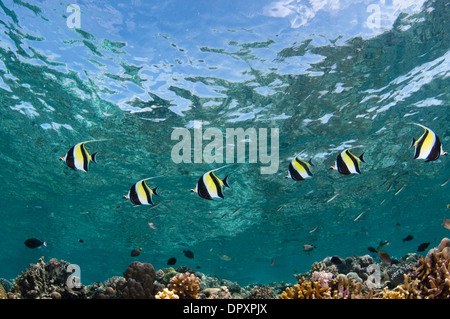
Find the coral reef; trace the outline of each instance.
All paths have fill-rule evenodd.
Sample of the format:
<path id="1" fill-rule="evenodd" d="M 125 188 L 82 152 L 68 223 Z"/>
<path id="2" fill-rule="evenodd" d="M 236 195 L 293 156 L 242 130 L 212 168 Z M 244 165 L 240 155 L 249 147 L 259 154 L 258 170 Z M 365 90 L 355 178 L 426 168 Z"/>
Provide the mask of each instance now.
<path id="1" fill-rule="evenodd" d="M 222 286 L 219 288 L 207 288 L 201 291 L 199 295 L 200 300 L 201 299 L 233 299 L 233 298 L 228 289 L 226 286 Z"/>
<path id="2" fill-rule="evenodd" d="M 155 299 L 179 299 L 179 296 L 171 290 L 167 289 L 169 288 L 164 288 L 163 290 L 158 292 L 155 296 Z"/>
<path id="3" fill-rule="evenodd" d="M 365 299 L 369 297 L 371 293 L 362 293 L 363 285 L 359 282 L 342 274 L 340 274 L 333 278 L 333 274 L 323 271 L 317 272 L 316 270 L 313 274 L 312 279 L 305 279 L 305 277 L 300 278 L 298 283 L 292 287 L 287 287 L 285 291 L 278 297 L 281 299 Z"/>
<path id="4" fill-rule="evenodd" d="M 276 297 L 276 295 L 272 288 L 266 285 L 262 285 L 264 286 L 257 286 L 252 289 L 249 294 L 248 299 L 275 299 Z"/>
<path id="5" fill-rule="evenodd" d="M 181 299 L 198 299 L 198 293 L 200 288 L 199 283 L 199 279 L 193 274 L 187 272 L 185 273 L 180 273 L 171 278 L 168 287 L 169 289 L 174 291 Z"/>
<path id="6" fill-rule="evenodd" d="M 6 291 L 3 286 L 4 285 L 0 284 L 0 299 L 8 299 L 8 297 Z"/>
<path id="7" fill-rule="evenodd" d="M 143 263 L 136 261 L 131 263 L 124 273 L 124 275 L 126 282 L 122 291 L 122 298 L 127 299 L 154 299 L 154 286 L 153 284 L 156 277 L 156 272 L 152 265 L 148 263 Z"/>
<path id="8" fill-rule="evenodd" d="M 419 264 L 415 269 L 413 274 L 419 281 L 418 288 L 419 288 L 421 297 L 425 299 L 449 299 L 450 297 L 450 239 L 444 238 L 438 247 L 430 250 L 425 258 L 420 255 Z"/>
<path id="9" fill-rule="evenodd" d="M 83 299 L 87 298 L 87 288 L 81 284 L 79 288 L 74 287 L 72 288 L 66 283 L 72 273 L 68 271 L 69 262 L 61 260 L 59 261 L 53 258 L 46 264 L 43 257 L 41 257 L 36 264 L 31 264 L 29 269 L 19 275 L 14 281 L 14 287 L 12 290 L 12 296 L 9 298 L 15 298 L 20 297 L 26 299 Z"/>
<path id="10" fill-rule="evenodd" d="M 236 282 L 203 274 L 186 267 L 160 269 L 156 272 L 152 264 L 135 261 L 128 266 L 122 276 L 115 276 L 102 283 L 94 283 L 87 287 L 80 283 L 74 288 L 66 283 L 71 273 L 67 271 L 69 265 L 67 261 L 52 259 L 47 263 L 41 258 L 18 276 L 12 283 L 5 279 L 0 279 L 0 299 L 174 299 L 352 299 L 450 299 L 450 239 L 444 237 L 438 247 L 429 250 L 426 256 L 409 254 L 399 259 L 395 259 L 388 265 L 381 262 L 376 263 L 370 255 L 348 257 L 344 259 L 338 256 L 327 257 L 322 262 L 315 262 L 307 273 L 294 275 L 298 280 L 296 284 L 274 283 L 263 285 L 253 284 L 243 287 Z"/>

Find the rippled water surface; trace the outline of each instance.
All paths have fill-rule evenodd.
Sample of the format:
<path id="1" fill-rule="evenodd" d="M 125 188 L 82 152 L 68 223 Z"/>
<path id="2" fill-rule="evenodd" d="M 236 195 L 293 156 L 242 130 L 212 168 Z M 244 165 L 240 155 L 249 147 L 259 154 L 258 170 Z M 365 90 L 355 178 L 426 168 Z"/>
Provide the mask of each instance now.
<path id="1" fill-rule="evenodd" d="M 418 138 L 424 130 L 409 123 L 422 123 L 438 134 L 445 150 L 449 147 L 450 6 L 447 1 L 352 1 L 348 0 L 298 1 L 277 0 L 215 1 L 77 1 L 74 7 L 71 2 L 0 0 L 0 178 L 1 217 L 0 230 L 0 277 L 13 278 L 40 257 L 63 259 L 80 266 L 82 282 L 86 284 L 121 274 L 133 260 L 152 263 L 156 269 L 167 267 L 167 259 L 176 256 L 177 264 L 244 284 L 255 282 L 294 281 L 293 273 L 308 271 L 312 263 L 332 255 L 347 256 L 368 254 L 367 248 L 388 239 L 385 251 L 396 259 L 416 249 L 422 242 L 431 242 L 430 249 L 450 234 L 440 223 L 449 216 L 450 158 L 443 156 L 433 163 L 413 159 L 415 149 L 409 149 L 413 137 Z M 171 152 L 180 140 L 171 138 L 175 128 L 186 128 L 193 136 L 202 124 L 202 133 L 212 128 L 223 134 L 224 157 L 215 163 L 193 160 L 198 149 L 191 148 L 190 162 L 176 163 Z M 273 174 L 261 174 L 263 152 L 259 144 L 256 161 L 252 161 L 248 147 L 243 158 L 225 156 L 227 147 L 226 133 L 229 128 L 255 129 L 260 139 L 267 128 L 269 154 L 279 161 Z M 206 171 L 233 163 L 215 173 L 220 179 L 229 175 L 224 199 L 205 200 L 190 191 Z M 85 145 L 90 154 L 98 151 L 97 164 L 91 163 L 89 172 L 73 171 L 58 159 L 77 143 L 94 139 L 109 140 Z M 152 188 L 158 186 L 159 196 L 153 197 L 156 205 L 136 207 L 121 197 L 140 179 L 165 174 L 148 182 Z M 358 157 L 362 152 L 367 163 L 361 163 L 362 174 L 345 176 L 330 168 L 338 154 L 348 147 Z M 299 182 L 285 178 L 290 161 L 299 153 L 304 161 L 312 160 L 313 178 Z M 24 245 L 25 239 L 34 237 L 47 242 L 47 247 L 31 249 Z M 270 146 L 276 144 L 269 134 L 278 130 L 279 149 L 270 154 Z M 131 249 L 142 248 L 140 257 L 130 257 Z M 301 249 L 305 243 L 316 247 L 308 253 Z M 194 251 L 194 259 L 185 257 L 182 250 Z M 211 142 L 204 135 L 201 148 Z M 409 234 L 415 239 L 403 241 Z"/>

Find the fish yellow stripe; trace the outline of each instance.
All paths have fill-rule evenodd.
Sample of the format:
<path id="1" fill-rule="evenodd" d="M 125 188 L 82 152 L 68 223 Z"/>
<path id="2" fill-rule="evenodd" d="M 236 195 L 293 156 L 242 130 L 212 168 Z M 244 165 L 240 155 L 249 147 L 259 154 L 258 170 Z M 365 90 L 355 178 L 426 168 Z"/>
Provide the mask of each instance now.
<path id="1" fill-rule="evenodd" d="M 136 185 L 136 192 L 141 203 L 148 203 L 147 194 L 145 187 L 147 186 L 144 181 L 142 181 Z"/>
<path id="2" fill-rule="evenodd" d="M 357 159 L 356 161 L 356 165 L 354 160 L 355 156 L 353 154 L 352 155 L 348 149 L 346 152 L 343 152 L 343 160 L 348 169 L 351 173 L 356 173 L 357 171 Z"/>
<path id="3" fill-rule="evenodd" d="M 419 155 L 417 158 L 422 159 L 427 159 L 433 148 L 436 142 L 436 137 L 434 133 L 429 130 L 426 130 L 426 131 L 421 137 L 419 140 L 417 147 L 418 147 Z"/>
<path id="4" fill-rule="evenodd" d="M 83 142 L 79 144 L 77 144 L 74 148 L 74 164 L 76 168 L 80 170 L 87 171 L 86 166 L 86 164 L 85 164 L 87 160 Z"/>
<path id="5" fill-rule="evenodd" d="M 293 163 L 294 168 L 303 176 L 307 175 L 308 174 L 305 168 L 301 164 L 298 160 L 294 160 Z"/>
<path id="6" fill-rule="evenodd" d="M 211 172 L 210 174 L 205 174 L 205 176 L 203 178 L 204 183 L 208 192 L 211 197 L 218 197 L 218 190 L 212 176 L 213 175 L 215 175 Z"/>

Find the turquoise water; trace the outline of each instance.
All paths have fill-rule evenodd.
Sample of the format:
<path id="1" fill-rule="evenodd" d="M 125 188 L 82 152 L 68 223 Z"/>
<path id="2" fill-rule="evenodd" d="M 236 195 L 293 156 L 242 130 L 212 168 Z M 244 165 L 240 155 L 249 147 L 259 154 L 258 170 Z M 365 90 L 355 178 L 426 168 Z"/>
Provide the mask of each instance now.
<path id="1" fill-rule="evenodd" d="M 449 183 L 441 186 L 450 176 L 449 157 L 430 162 L 413 159 L 414 150 L 409 148 L 413 137 L 418 138 L 424 131 L 410 122 L 425 124 L 439 136 L 445 151 L 449 146 L 450 7 L 446 1 L 160 1 L 77 1 L 81 12 L 67 10 L 72 2 L 50 1 L 25 2 L 0 0 L 0 144 L 1 212 L 0 235 L 0 278 L 14 278 L 40 257 L 63 259 L 80 266 L 83 285 L 120 275 L 133 260 L 152 263 L 156 269 L 167 267 L 168 258 L 178 258 L 174 267 L 183 266 L 243 284 L 295 280 L 292 274 L 309 271 L 312 263 L 331 255 L 347 256 L 368 254 L 367 248 L 389 239 L 385 251 L 396 259 L 416 249 L 422 242 L 430 242 L 431 249 L 450 233 L 440 223 L 450 215 Z M 186 128 L 193 134 L 194 121 L 202 121 L 203 129 L 217 128 L 225 135 L 227 128 L 279 130 L 278 170 L 273 174 L 261 174 L 262 161 L 251 163 L 248 149 L 244 161 L 215 172 L 220 179 L 228 175 L 231 188 L 224 191 L 225 199 L 204 200 L 190 191 L 205 172 L 231 163 L 175 163 L 171 153 L 178 141 L 170 138 L 175 128 Z M 98 152 L 97 164 L 91 163 L 89 172 L 73 171 L 58 159 L 77 143 L 94 139 L 110 139 L 103 142 L 85 144 L 88 153 Z M 166 174 L 147 183 L 152 187 L 158 186 L 159 197 L 154 195 L 155 207 L 135 206 L 121 197 L 141 178 Z M 366 163 L 361 163 L 361 175 L 344 176 L 329 168 L 342 150 L 349 147 L 356 156 L 364 152 Z M 285 178 L 289 163 L 299 152 L 304 160 L 312 159 L 314 177 L 301 182 Z M 22 243 L 33 236 L 47 242 L 47 246 L 31 250 Z M 143 248 L 139 257 L 130 257 L 133 248 Z M 310 253 L 302 250 L 304 243 L 316 246 Z M 183 249 L 194 252 L 193 260 L 183 256 Z M 410 234 L 414 240 L 401 241 Z"/>

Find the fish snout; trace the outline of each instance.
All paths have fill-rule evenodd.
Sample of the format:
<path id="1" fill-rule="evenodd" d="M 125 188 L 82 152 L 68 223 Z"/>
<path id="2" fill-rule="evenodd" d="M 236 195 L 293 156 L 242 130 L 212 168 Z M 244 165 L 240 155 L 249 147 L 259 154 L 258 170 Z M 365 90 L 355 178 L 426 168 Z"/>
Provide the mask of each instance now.
<path id="1" fill-rule="evenodd" d="M 124 197 L 123 198 L 129 199 L 129 195 L 127 194 L 122 196 Z"/>
<path id="2" fill-rule="evenodd" d="M 61 161 L 65 161 L 65 157 L 59 157 L 60 162 Z"/>

